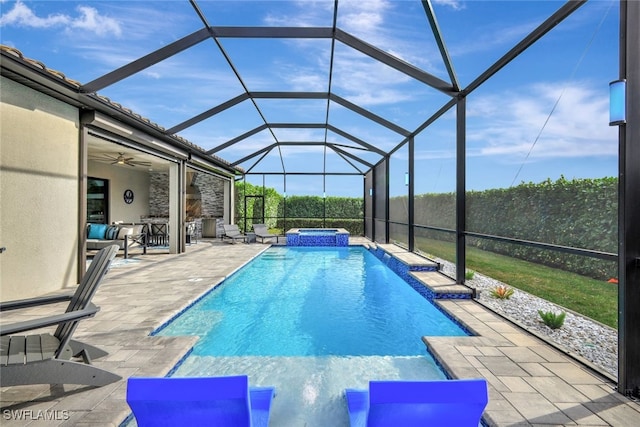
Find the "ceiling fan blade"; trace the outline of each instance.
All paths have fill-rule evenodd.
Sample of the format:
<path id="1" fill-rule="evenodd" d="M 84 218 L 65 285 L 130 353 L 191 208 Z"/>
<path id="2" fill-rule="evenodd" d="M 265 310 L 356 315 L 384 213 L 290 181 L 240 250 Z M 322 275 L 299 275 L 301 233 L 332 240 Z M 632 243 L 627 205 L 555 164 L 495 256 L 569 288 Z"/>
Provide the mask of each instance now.
<path id="1" fill-rule="evenodd" d="M 91 155 L 89 156 L 89 160 L 91 160 L 109 162 L 117 160 L 117 158 L 109 156 L 105 154 L 100 154 L 102 155 Z"/>
<path id="2" fill-rule="evenodd" d="M 151 166 L 152 163 L 151 162 L 143 161 L 128 161 L 125 163 L 127 163 L 138 166 Z"/>
<path id="3" fill-rule="evenodd" d="M 118 165 L 116 164 L 131 166 L 131 167 L 140 166 L 148 167 L 152 166 L 152 163 L 147 161 L 136 161 L 134 157 L 125 157 L 125 153 L 121 152 L 116 154 L 106 153 L 99 153 L 95 155 L 90 155 L 88 159 L 92 160 L 110 163 L 112 165 Z"/>

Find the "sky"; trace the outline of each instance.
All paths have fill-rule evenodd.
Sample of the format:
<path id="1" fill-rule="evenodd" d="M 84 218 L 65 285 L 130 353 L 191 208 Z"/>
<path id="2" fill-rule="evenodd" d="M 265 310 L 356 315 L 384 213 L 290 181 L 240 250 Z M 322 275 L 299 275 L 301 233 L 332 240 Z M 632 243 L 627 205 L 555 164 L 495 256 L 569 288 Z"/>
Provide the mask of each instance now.
<path id="1" fill-rule="evenodd" d="M 467 190 L 506 188 L 524 182 L 617 176 L 617 129 L 608 125 L 608 83 L 618 78 L 619 13 L 617 0 L 591 0 L 467 97 Z M 330 92 L 413 133 L 449 100 L 449 96 L 367 56 L 339 41 L 332 47 L 330 39 L 270 39 L 220 38 L 207 40 L 123 80 L 101 89 L 97 92 L 168 129 L 245 92 L 274 91 Z M 178 133 L 208 151 L 265 123 L 329 123 L 339 132 L 308 128 L 263 130 L 214 154 L 234 163 L 277 141 L 283 145 L 239 164 L 251 172 L 288 173 L 286 182 L 274 175 L 250 175 L 246 180 L 292 194 L 362 196 L 362 176 L 298 176 L 296 172 L 360 173 L 382 158 L 344 136 L 344 132 L 385 152 L 396 148 L 404 137 L 334 102 L 323 99 L 256 99 L 255 104 L 246 100 Z M 0 42 L 84 84 L 202 28 L 204 24 L 188 1 L 56 1 L 0 0 Z M 465 87 L 565 3 L 542 0 L 526 1 L 433 0 L 433 8 L 460 87 Z M 444 81 L 451 82 L 420 0 L 339 0 L 337 28 Z M 210 26 L 249 26 L 332 27 L 333 0 L 285 1 L 196 1 Z M 452 109 L 415 137 L 415 193 L 455 191 L 456 113 Z M 389 177 L 392 195 L 405 195 L 408 149 L 404 145 L 391 156 Z M 357 161 L 311 143 L 327 141 L 364 161 Z M 305 146 L 291 146 L 286 142 L 303 142 Z"/>

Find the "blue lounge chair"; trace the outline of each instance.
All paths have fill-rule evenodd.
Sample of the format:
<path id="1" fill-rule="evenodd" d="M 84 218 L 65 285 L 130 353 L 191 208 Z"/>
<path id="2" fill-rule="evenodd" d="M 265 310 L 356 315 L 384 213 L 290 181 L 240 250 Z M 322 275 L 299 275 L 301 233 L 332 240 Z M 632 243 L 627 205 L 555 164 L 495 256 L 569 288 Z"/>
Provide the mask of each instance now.
<path id="1" fill-rule="evenodd" d="M 451 426 L 460 427 L 469 426 L 478 427 L 483 412 L 488 402 L 487 382 L 483 379 L 463 379 L 465 380 L 420 381 L 370 381 L 369 390 L 346 389 L 346 395 L 351 427 L 368 426 L 366 427 L 399 426 L 407 427 L 414 426 Z"/>
<path id="2" fill-rule="evenodd" d="M 152 426 L 204 426 L 255 427 L 268 426 L 271 402 L 275 392 L 273 387 L 248 387 L 248 376 L 230 376 L 228 377 L 182 377 L 152 378 L 132 377 L 128 379 L 127 402 L 131 408 L 139 427 Z"/>

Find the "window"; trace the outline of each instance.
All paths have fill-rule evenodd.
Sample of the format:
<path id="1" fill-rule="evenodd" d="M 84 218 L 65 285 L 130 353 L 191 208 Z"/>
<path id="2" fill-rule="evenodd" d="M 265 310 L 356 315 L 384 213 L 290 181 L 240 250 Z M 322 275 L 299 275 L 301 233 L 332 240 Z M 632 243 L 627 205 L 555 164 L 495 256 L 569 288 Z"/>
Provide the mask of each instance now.
<path id="1" fill-rule="evenodd" d="M 87 223 L 101 223 L 105 224 L 108 223 L 108 180 L 89 177 L 88 179 L 87 192 Z"/>

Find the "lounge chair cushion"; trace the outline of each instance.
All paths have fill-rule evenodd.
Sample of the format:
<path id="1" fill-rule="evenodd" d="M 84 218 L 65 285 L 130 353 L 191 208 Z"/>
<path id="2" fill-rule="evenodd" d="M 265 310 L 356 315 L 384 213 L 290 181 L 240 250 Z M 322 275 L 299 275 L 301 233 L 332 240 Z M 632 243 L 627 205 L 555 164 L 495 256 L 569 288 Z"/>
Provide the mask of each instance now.
<path id="1" fill-rule="evenodd" d="M 105 239 L 106 232 L 108 227 L 108 225 L 104 224 L 90 224 L 89 227 L 88 238 L 91 239 Z"/>
<path id="2" fill-rule="evenodd" d="M 125 236 L 132 235 L 133 233 L 133 229 L 131 228 L 125 227 L 121 227 L 117 235 L 117 239 L 122 240 L 124 240 Z"/>
<path id="3" fill-rule="evenodd" d="M 105 235 L 105 239 L 110 240 L 116 239 L 118 235 L 119 231 L 119 227 L 117 226 L 108 226 Z"/>

